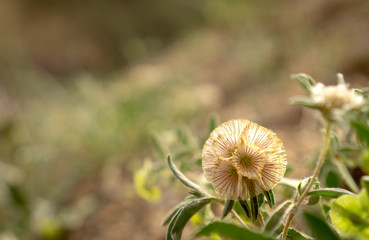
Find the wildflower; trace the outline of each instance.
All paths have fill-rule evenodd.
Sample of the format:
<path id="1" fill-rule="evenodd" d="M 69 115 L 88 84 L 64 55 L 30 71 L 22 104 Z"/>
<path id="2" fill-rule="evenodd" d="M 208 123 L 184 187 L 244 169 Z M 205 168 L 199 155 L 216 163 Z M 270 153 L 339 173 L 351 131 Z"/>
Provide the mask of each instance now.
<path id="1" fill-rule="evenodd" d="M 257 124 L 244 119 L 231 120 L 222 124 L 213 131 L 204 146 L 202 154 L 202 161 L 204 173 L 207 180 L 212 183 L 216 191 L 223 197 L 227 199 L 246 199 L 254 197 L 271 189 L 278 183 L 285 173 L 286 167 L 286 156 L 283 144 L 274 132 Z"/>
<path id="2" fill-rule="evenodd" d="M 359 94 L 348 88 L 348 84 L 345 83 L 342 74 L 337 74 L 338 80 L 338 84 L 333 86 L 325 86 L 321 83 L 317 83 L 316 85 L 311 87 L 311 98 L 313 103 L 324 112 L 329 119 L 334 115 L 341 115 L 352 110 L 357 108 L 362 105 L 364 101 L 363 96 Z"/>

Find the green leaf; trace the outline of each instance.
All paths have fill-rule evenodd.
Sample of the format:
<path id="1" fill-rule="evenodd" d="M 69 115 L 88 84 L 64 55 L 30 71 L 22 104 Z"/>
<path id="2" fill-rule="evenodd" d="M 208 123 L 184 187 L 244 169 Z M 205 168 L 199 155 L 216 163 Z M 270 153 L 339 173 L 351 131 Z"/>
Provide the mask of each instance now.
<path id="1" fill-rule="evenodd" d="M 172 219 L 172 220 L 169 225 L 168 227 L 167 236 L 166 240 L 173 240 L 172 236 L 172 232 L 173 228 L 175 225 L 177 221 L 180 214 L 182 213 L 183 209 L 181 209 L 183 208 L 179 209 L 179 211 L 177 211 Z"/>
<path id="2" fill-rule="evenodd" d="M 335 227 L 346 237 L 352 239 L 369 239 L 369 198 L 365 190 L 362 190 L 359 195 L 344 195 L 338 198 L 331 203 L 331 209 L 329 212 L 330 218 Z"/>
<path id="3" fill-rule="evenodd" d="M 293 79 L 298 82 L 305 91 L 310 95 L 311 95 L 311 87 L 316 85 L 316 83 L 314 79 L 312 77 L 307 74 L 303 73 L 298 73 L 300 74 L 295 74 L 291 75 L 292 79 Z"/>
<path id="4" fill-rule="evenodd" d="M 225 204 L 222 216 L 222 219 L 226 217 L 231 211 L 233 209 L 234 201 L 235 200 L 227 200 Z"/>
<path id="5" fill-rule="evenodd" d="M 304 97 L 294 97 L 289 100 L 290 104 L 299 105 L 314 109 L 318 109 L 320 107 L 317 105 L 308 98 Z"/>
<path id="6" fill-rule="evenodd" d="M 336 160 L 334 162 L 335 166 L 336 164 L 337 169 L 340 174 L 340 175 L 343 180 L 347 185 L 354 193 L 358 193 L 359 191 L 359 189 L 357 185 L 353 179 L 350 173 L 347 168 L 347 166 L 343 164 L 343 163 Z"/>
<path id="7" fill-rule="evenodd" d="M 165 218 L 162 224 L 164 226 L 168 224 L 180 210 L 192 200 L 193 199 L 185 201 L 184 201 L 179 204 L 170 211 Z"/>
<path id="8" fill-rule="evenodd" d="M 265 192 L 264 194 L 267 200 L 269 207 L 271 208 L 275 205 L 275 201 L 274 194 L 272 189 L 269 189 L 271 190 Z"/>
<path id="9" fill-rule="evenodd" d="M 369 146 L 369 128 L 368 124 L 363 123 L 358 121 L 357 122 L 353 121 L 352 124 L 353 125 L 355 129 L 359 139 L 361 143 L 365 146 Z"/>
<path id="10" fill-rule="evenodd" d="M 303 233 L 296 230 L 297 229 L 290 228 L 288 231 L 286 239 L 289 240 L 313 240 L 313 238 Z"/>
<path id="11" fill-rule="evenodd" d="M 367 176 L 363 176 L 361 179 L 361 183 L 364 189 L 366 189 L 367 194 L 369 194 L 369 175 L 365 175 Z"/>
<path id="12" fill-rule="evenodd" d="M 274 233 L 280 226 L 281 225 L 283 220 L 293 206 L 293 202 L 289 200 L 280 204 L 271 214 L 267 221 L 266 221 L 264 230 L 268 232 Z"/>
<path id="13" fill-rule="evenodd" d="M 190 201 L 179 209 L 172 217 L 172 219 L 168 228 L 168 232 L 167 237 L 168 240 L 177 240 L 181 239 L 181 237 L 183 230 L 185 226 L 192 216 L 205 206 L 207 204 L 216 199 L 214 198 L 198 198 L 191 201 Z"/>
<path id="14" fill-rule="evenodd" d="M 326 173 L 325 182 L 327 187 L 339 187 L 340 185 L 340 178 L 338 174 L 334 171 L 331 169 Z"/>
<path id="15" fill-rule="evenodd" d="M 174 175 L 179 181 L 192 190 L 191 193 L 192 194 L 200 197 L 202 196 L 206 196 L 207 194 L 195 183 L 186 177 L 174 164 L 171 159 L 169 155 L 168 156 L 167 160 L 170 168 Z"/>
<path id="16" fill-rule="evenodd" d="M 230 223 L 216 221 L 209 224 L 200 230 L 195 236 L 197 237 L 204 236 L 208 236 L 212 234 L 212 233 L 216 233 L 228 239 L 228 238 L 234 240 L 250 239 L 255 240 L 273 240 L 274 238 L 267 236 L 262 235 L 261 233 L 257 233 L 253 232 L 248 229 L 240 227 Z"/>
<path id="17" fill-rule="evenodd" d="M 303 214 L 304 218 L 312 233 L 313 237 L 317 240 L 338 240 L 340 239 L 338 235 L 334 232 L 326 222 L 320 218 L 310 213 L 306 212 Z"/>
<path id="18" fill-rule="evenodd" d="M 311 190 L 308 194 L 308 195 L 313 196 L 317 195 L 320 196 L 334 198 L 336 198 L 340 196 L 346 194 L 351 195 L 355 194 L 345 189 L 339 188 L 319 188 L 321 189 Z"/>

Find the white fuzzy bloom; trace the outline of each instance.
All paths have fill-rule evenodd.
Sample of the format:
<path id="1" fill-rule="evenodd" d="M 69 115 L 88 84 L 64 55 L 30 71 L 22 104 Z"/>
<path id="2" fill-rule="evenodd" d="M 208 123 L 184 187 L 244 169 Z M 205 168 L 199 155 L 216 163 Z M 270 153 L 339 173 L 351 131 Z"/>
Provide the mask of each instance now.
<path id="1" fill-rule="evenodd" d="M 212 183 L 216 191 L 223 197 L 227 199 L 246 199 L 254 197 L 271 189 L 278 183 L 285 173 L 287 161 L 283 144 L 274 132 L 257 124 L 244 119 L 231 120 L 222 124 L 213 131 L 204 146 L 202 154 L 202 164 L 205 176 L 208 181 Z"/>
<path id="2" fill-rule="evenodd" d="M 363 104 L 364 100 L 362 95 L 360 95 L 347 87 L 349 86 L 344 82 L 342 74 L 338 74 L 338 78 L 339 82 L 337 85 L 330 86 L 326 86 L 322 83 L 318 83 L 313 87 L 311 89 L 312 93 L 311 97 L 313 102 L 318 106 L 327 110 L 339 112 L 344 113 L 356 108 Z"/>

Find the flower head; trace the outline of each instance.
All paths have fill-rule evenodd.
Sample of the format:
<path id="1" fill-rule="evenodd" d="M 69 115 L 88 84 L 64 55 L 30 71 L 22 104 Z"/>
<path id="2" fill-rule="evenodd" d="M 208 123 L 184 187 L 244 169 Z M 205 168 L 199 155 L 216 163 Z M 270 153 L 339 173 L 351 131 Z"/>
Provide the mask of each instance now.
<path id="1" fill-rule="evenodd" d="M 311 96 L 313 103 L 320 108 L 329 113 L 340 114 L 350 111 L 362 105 L 364 101 L 363 96 L 359 94 L 348 88 L 348 85 L 344 81 L 342 74 L 337 74 L 338 78 L 338 84 L 331 86 L 325 86 L 321 83 L 317 83 L 316 85 L 311 88 L 312 95 Z"/>
<path id="2" fill-rule="evenodd" d="M 274 132 L 257 124 L 244 119 L 231 120 L 222 124 L 213 131 L 204 146 L 202 154 L 202 161 L 204 173 L 207 180 L 212 183 L 216 191 L 223 197 L 229 199 L 246 199 L 254 197 L 271 189 L 278 183 L 285 173 L 287 161 L 283 144 Z"/>

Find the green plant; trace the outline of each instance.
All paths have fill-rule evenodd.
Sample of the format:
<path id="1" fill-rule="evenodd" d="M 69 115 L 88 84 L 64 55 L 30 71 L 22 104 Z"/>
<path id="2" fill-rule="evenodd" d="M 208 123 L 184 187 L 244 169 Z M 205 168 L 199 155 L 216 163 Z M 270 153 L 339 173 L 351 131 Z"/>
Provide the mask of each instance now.
<path id="1" fill-rule="evenodd" d="M 208 236 L 216 240 L 220 235 L 229 239 L 313 239 L 368 239 L 368 177 L 362 177 L 362 191 L 350 173 L 351 168 L 358 167 L 365 171 L 369 141 L 368 89 L 349 89 L 341 74 L 338 74 L 338 84 L 334 86 L 326 86 L 316 82 L 306 74 L 297 74 L 292 77 L 306 90 L 308 97 L 300 97 L 292 99 L 292 103 L 319 111 L 325 128 L 323 145 L 314 170 L 311 176 L 302 180 L 285 178 L 281 179 L 285 171 L 285 158 L 283 145 L 273 132 L 245 120 L 233 120 L 223 124 L 214 130 L 205 144 L 202 154 L 202 164 L 205 175 L 209 183 L 196 183 L 185 176 L 175 165 L 169 155 L 167 160 L 173 175 L 190 190 L 190 196 L 171 211 L 164 222 L 168 227 L 167 239 L 181 239 L 182 231 L 189 220 L 195 219 L 197 229 L 194 236 Z M 293 198 L 275 206 L 273 187 L 279 181 L 295 190 Z M 305 226 L 302 232 L 290 227 L 295 215 L 302 210 Z M 211 205 L 223 205 L 223 213 L 219 216 Z M 313 206 L 314 212 L 308 211 L 306 206 Z M 176 163 L 182 164 L 185 159 L 176 159 Z M 213 120 L 210 129 L 216 128 Z M 272 164 L 273 168 L 267 169 L 268 164 Z M 338 130 L 344 137 L 338 137 Z M 267 210 L 267 205 L 274 210 Z M 305 231 L 313 237 L 308 236 Z"/>

